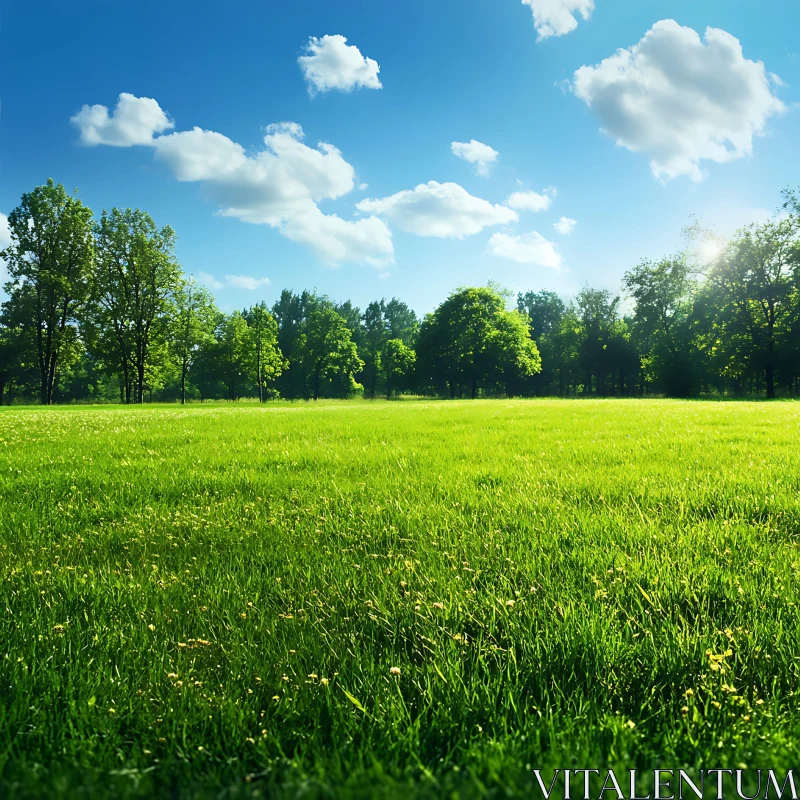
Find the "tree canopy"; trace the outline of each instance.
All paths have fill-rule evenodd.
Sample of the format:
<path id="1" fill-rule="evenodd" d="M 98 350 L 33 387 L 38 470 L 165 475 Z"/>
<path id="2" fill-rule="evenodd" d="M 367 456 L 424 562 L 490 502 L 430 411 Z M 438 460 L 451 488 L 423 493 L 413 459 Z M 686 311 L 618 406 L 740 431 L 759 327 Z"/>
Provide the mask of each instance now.
<path id="1" fill-rule="evenodd" d="M 418 395 L 449 397 L 569 395 L 628 396 L 638 395 L 791 397 L 800 395 L 800 193 L 785 191 L 780 213 L 768 221 L 743 227 L 725 243 L 693 225 L 684 250 L 658 260 L 642 260 L 625 271 L 620 293 L 586 285 L 571 299 L 543 289 L 512 293 L 497 284 L 458 288 L 422 320 L 401 298 L 376 298 L 362 310 L 350 298 L 337 302 L 317 292 L 284 290 L 270 308 L 262 299 L 241 310 L 221 313 L 210 291 L 184 272 L 175 254 L 176 234 L 169 225 L 161 227 L 142 209 L 112 209 L 96 218 L 79 198 L 51 180 L 25 194 L 9 216 L 10 244 L 1 254 L 9 273 L 0 320 L 0 403 L 107 402 L 140 403 L 147 400 L 300 399 Z M 703 243 L 717 243 L 712 259 Z"/>

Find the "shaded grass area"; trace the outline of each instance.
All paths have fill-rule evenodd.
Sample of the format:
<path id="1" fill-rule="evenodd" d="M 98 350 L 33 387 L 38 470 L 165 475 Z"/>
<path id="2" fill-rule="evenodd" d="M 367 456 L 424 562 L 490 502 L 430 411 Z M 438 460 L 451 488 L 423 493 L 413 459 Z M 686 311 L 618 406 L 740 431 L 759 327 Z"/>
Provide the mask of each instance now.
<path id="1" fill-rule="evenodd" d="M 0 421 L 0 794 L 21 797 L 352 797 L 539 796 L 532 768 L 788 768 L 797 765 L 800 734 L 800 405 L 601 400 L 384 403 L 330 403 L 317 406 L 3 410 Z"/>

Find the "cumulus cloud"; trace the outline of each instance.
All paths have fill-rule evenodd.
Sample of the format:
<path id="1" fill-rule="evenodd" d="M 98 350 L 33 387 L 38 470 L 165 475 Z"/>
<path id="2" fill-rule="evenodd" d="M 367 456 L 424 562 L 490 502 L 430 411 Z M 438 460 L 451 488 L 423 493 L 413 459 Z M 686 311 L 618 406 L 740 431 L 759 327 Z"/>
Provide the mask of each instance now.
<path id="1" fill-rule="evenodd" d="M 394 253 L 391 232 L 385 222 L 377 217 L 349 220 L 323 213 L 317 203 L 342 197 L 355 188 L 355 171 L 335 146 L 321 141 L 315 148 L 305 145 L 303 129 L 294 122 L 283 122 L 266 127 L 262 150 L 248 154 L 242 146 L 220 133 L 199 128 L 158 136 L 143 143 L 154 149 L 156 159 L 164 164 L 180 182 L 201 182 L 208 197 L 218 205 L 220 214 L 254 224 L 265 224 L 278 229 L 286 237 L 309 247 L 325 262 L 335 265 L 346 262 L 369 264 L 378 267 L 394 262 Z"/>
<path id="2" fill-rule="evenodd" d="M 477 174 L 486 177 L 489 175 L 491 166 L 496 160 L 500 153 L 491 147 L 474 139 L 467 143 L 457 142 L 451 142 L 451 149 L 454 155 L 474 165 Z"/>
<path id="3" fill-rule="evenodd" d="M 231 287 L 249 290 L 254 290 L 262 286 L 270 284 L 269 278 L 256 278 L 251 276 L 241 275 L 226 275 L 225 278 L 226 281 Z"/>
<path id="4" fill-rule="evenodd" d="M 460 238 L 478 233 L 487 227 L 517 222 L 519 218 L 514 211 L 504 206 L 496 205 L 471 195 L 459 185 L 452 183 L 441 183 L 432 180 L 426 184 L 421 184 L 412 190 L 405 190 L 383 199 L 366 199 L 356 204 L 359 211 L 381 215 L 402 229 L 419 236 L 449 238 Z"/>
<path id="5" fill-rule="evenodd" d="M 347 39 L 340 35 L 326 35 L 320 38 L 311 37 L 305 47 L 306 54 L 297 59 L 308 86 L 308 91 L 311 96 L 333 90 L 349 92 L 357 88 L 381 89 L 382 85 L 379 79 L 380 66 L 374 59 L 364 57 L 356 46 L 347 45 Z"/>
<path id="6" fill-rule="evenodd" d="M 574 30 L 578 24 L 576 15 L 580 15 L 584 20 L 590 19 L 594 6 L 594 0 L 522 0 L 523 4 L 531 7 L 538 41 L 554 36 L 561 36 Z"/>
<path id="7" fill-rule="evenodd" d="M 577 224 L 576 220 L 563 216 L 562 216 L 558 222 L 554 223 L 554 227 L 557 232 L 562 235 L 567 235 L 572 232 Z"/>
<path id="8" fill-rule="evenodd" d="M 763 63 L 745 59 L 739 40 L 722 29 L 707 28 L 703 39 L 691 28 L 681 26 L 673 20 L 662 20 L 654 25 L 637 44 L 628 49 L 621 49 L 595 66 L 583 66 L 574 73 L 571 88 L 600 118 L 602 130 L 627 150 L 649 154 L 651 170 L 656 178 L 666 181 L 685 174 L 695 181 L 704 179 L 701 161 L 728 162 L 752 154 L 753 137 L 763 133 L 768 118 L 785 110 L 784 104 L 774 95 Z"/>
<path id="9" fill-rule="evenodd" d="M 488 244 L 489 252 L 493 255 L 520 263 L 529 264 L 556 269 L 560 268 L 562 260 L 554 245 L 544 237 L 534 230 L 529 234 L 513 235 L 498 232 L 492 235 Z"/>
<path id="10" fill-rule="evenodd" d="M 0 250 L 5 249 L 10 244 L 11 238 L 7 215 L 0 213 Z"/>
<path id="11" fill-rule="evenodd" d="M 221 281 L 209 273 L 205 272 L 199 272 L 196 277 L 198 282 L 204 285 L 210 289 L 217 290 L 224 288 L 225 284 Z"/>
<path id="12" fill-rule="evenodd" d="M 122 147 L 151 144 L 155 135 L 173 128 L 174 124 L 154 99 L 134 96 L 128 93 L 121 93 L 113 113 L 109 115 L 109 109 L 103 105 L 86 105 L 70 119 L 71 124 L 79 130 L 81 143 L 88 146 L 104 145 Z"/>
<path id="13" fill-rule="evenodd" d="M 526 211 L 535 212 L 546 211 L 550 207 L 555 190 L 553 188 L 541 194 L 531 191 L 521 191 L 513 193 L 506 199 L 506 205 L 518 211 Z"/>
<path id="14" fill-rule="evenodd" d="M 244 275 L 236 275 L 228 274 L 224 276 L 224 280 L 219 279 L 207 272 L 199 272 L 197 275 L 197 280 L 209 288 L 215 290 L 219 290 L 230 287 L 253 291 L 260 287 L 271 284 L 269 278 L 260 278 Z"/>
<path id="15" fill-rule="evenodd" d="M 230 176 L 246 166 L 247 158 L 243 147 L 222 134 L 194 127 L 191 131 L 178 132 L 159 137 L 151 143 L 156 149 L 156 158 L 167 164 L 177 179 L 186 182 L 220 179 L 226 176 Z"/>

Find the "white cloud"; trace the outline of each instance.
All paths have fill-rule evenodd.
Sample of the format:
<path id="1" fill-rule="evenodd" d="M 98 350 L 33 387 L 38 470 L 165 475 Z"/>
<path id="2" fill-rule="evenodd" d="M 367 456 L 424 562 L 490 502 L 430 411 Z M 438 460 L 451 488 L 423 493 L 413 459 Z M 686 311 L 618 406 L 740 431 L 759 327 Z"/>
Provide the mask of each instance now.
<path id="1" fill-rule="evenodd" d="M 558 233 L 562 235 L 567 235 L 572 232 L 577 224 L 576 220 L 563 216 L 553 226 Z"/>
<path id="2" fill-rule="evenodd" d="M 345 220 L 336 215 L 324 215 L 314 203 L 307 203 L 304 211 L 297 210 L 282 227 L 282 233 L 294 241 L 305 244 L 317 253 L 321 259 L 333 264 L 348 262 L 362 263 L 378 267 L 394 262 L 394 253 L 391 232 L 384 221 L 374 216 L 354 221 Z"/>
<path id="3" fill-rule="evenodd" d="M 356 46 L 348 46 L 346 37 L 339 35 L 326 35 L 320 38 L 311 37 L 305 47 L 307 55 L 301 56 L 298 61 L 308 85 L 308 91 L 311 96 L 333 90 L 349 92 L 357 88 L 381 89 L 382 85 L 378 76 L 381 67 L 374 59 L 364 57 Z"/>
<path id="4" fill-rule="evenodd" d="M 451 149 L 454 155 L 474 165 L 477 174 L 486 177 L 489 175 L 491 165 L 494 163 L 499 155 L 498 151 L 485 144 L 472 139 L 469 143 L 457 142 L 451 142 Z"/>
<path id="5" fill-rule="evenodd" d="M 668 180 L 685 174 L 697 182 L 705 177 L 700 165 L 705 160 L 723 163 L 741 158 L 752 153 L 753 137 L 763 133 L 768 117 L 786 110 L 784 104 L 773 94 L 763 63 L 744 59 L 740 41 L 722 29 L 706 28 L 704 40 L 691 28 L 679 26 L 674 20 L 662 20 L 654 25 L 637 45 L 621 50 L 595 66 L 583 66 L 574 73 L 571 90 L 599 116 L 604 131 L 628 150 L 649 154 L 652 173 L 657 179 Z"/>
<path id="6" fill-rule="evenodd" d="M 520 263 L 529 264 L 556 269 L 560 268 L 562 260 L 554 245 L 534 230 L 530 233 L 517 236 L 498 232 L 492 235 L 488 244 L 489 252 L 493 255 Z"/>
<path id="7" fill-rule="evenodd" d="M 526 211 L 535 212 L 546 211 L 550 206 L 552 202 L 552 195 L 556 194 L 554 187 L 550 187 L 550 189 L 546 189 L 544 194 L 540 194 L 533 191 L 521 191 L 511 194 L 506 201 L 506 205 L 518 211 Z"/>
<path id="8" fill-rule="evenodd" d="M 421 236 L 447 238 L 460 238 L 475 234 L 487 227 L 517 222 L 519 218 L 514 211 L 504 206 L 492 204 L 485 200 L 472 196 L 458 184 L 431 181 L 426 184 L 421 184 L 412 190 L 405 190 L 383 199 L 365 199 L 356 205 L 360 211 L 383 216 L 403 230 Z"/>
<path id="9" fill-rule="evenodd" d="M 167 164 L 178 180 L 186 182 L 221 179 L 226 176 L 230 176 L 247 165 L 247 158 L 243 147 L 221 134 L 195 127 L 190 131 L 178 132 L 159 137 L 152 143 L 156 150 L 156 158 Z"/>
<path id="10" fill-rule="evenodd" d="M 208 197 L 218 205 L 220 214 L 254 224 L 265 224 L 278 229 L 287 238 L 307 245 L 325 262 L 334 265 L 346 262 L 368 264 L 379 267 L 394 261 L 394 253 L 391 233 L 385 222 L 376 217 L 351 221 L 323 213 L 317 203 L 343 197 L 355 188 L 355 171 L 333 144 L 320 142 L 315 149 L 303 143 L 304 133 L 298 123 L 284 122 L 268 126 L 261 150 L 249 155 L 241 145 L 221 134 L 196 128 L 157 137 L 144 142 L 155 150 L 155 158 L 166 165 L 179 181 L 201 182 Z"/>
<path id="11" fill-rule="evenodd" d="M 205 272 L 199 272 L 196 277 L 198 282 L 204 285 L 210 289 L 219 290 L 223 288 L 225 284 L 210 274 Z"/>
<path id="12" fill-rule="evenodd" d="M 10 230 L 7 216 L 0 212 L 0 249 L 5 249 L 10 244 L 11 240 Z"/>
<path id="13" fill-rule="evenodd" d="M 253 291 L 260 287 L 270 284 L 269 278 L 260 278 L 244 275 L 236 275 L 226 274 L 223 281 L 206 272 L 199 272 L 197 275 L 197 280 L 204 285 L 213 290 L 220 290 L 229 287 Z"/>
<path id="14" fill-rule="evenodd" d="M 269 278 L 259 278 L 243 275 L 226 275 L 225 280 L 227 284 L 235 288 L 250 290 L 254 290 L 262 286 L 270 284 Z"/>
<path id="15" fill-rule="evenodd" d="M 113 113 L 109 115 L 108 107 L 101 105 L 84 105 L 80 111 L 70 118 L 70 122 L 79 129 L 81 142 L 87 146 L 104 145 L 120 147 L 152 144 L 154 135 L 159 134 L 174 127 L 173 123 L 154 99 L 134 96 L 128 93 L 121 93 Z"/>
<path id="16" fill-rule="evenodd" d="M 554 36 L 561 36 L 574 30 L 579 25 L 575 16 L 579 14 L 585 21 L 589 19 L 594 8 L 594 0 L 522 0 L 523 4 L 530 6 L 533 14 L 535 29 L 538 35 L 538 41 Z"/>

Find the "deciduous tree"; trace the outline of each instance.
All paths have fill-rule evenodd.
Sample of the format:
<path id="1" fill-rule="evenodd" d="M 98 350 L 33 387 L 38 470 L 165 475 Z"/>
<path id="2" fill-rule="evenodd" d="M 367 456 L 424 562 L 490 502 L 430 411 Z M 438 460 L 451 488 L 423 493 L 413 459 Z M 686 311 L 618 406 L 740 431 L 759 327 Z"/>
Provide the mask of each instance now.
<path id="1" fill-rule="evenodd" d="M 87 297 L 89 280 L 93 265 L 92 212 L 74 195 L 69 195 L 61 184 L 56 185 L 52 180 L 22 196 L 20 204 L 9 214 L 8 221 L 11 243 L 0 255 L 6 262 L 9 278 L 5 288 L 9 297 L 3 307 L 11 325 L 35 343 L 40 377 L 40 400 L 43 405 L 51 404 L 59 370 L 68 356 L 78 352 L 76 319 Z"/>

